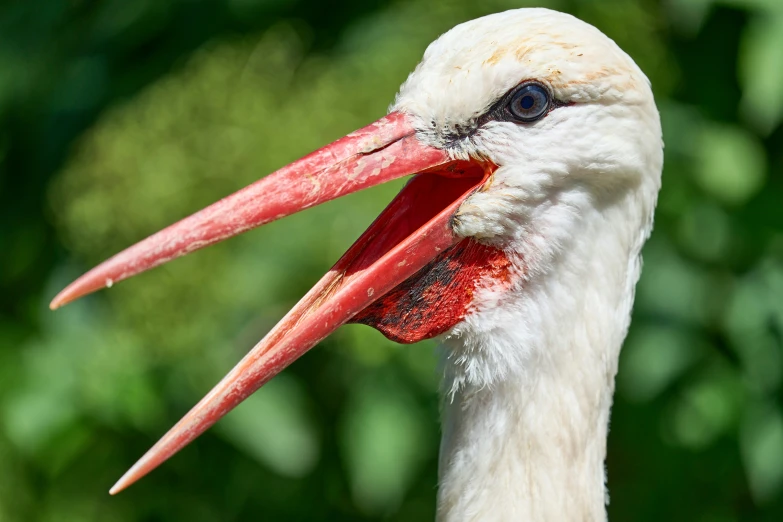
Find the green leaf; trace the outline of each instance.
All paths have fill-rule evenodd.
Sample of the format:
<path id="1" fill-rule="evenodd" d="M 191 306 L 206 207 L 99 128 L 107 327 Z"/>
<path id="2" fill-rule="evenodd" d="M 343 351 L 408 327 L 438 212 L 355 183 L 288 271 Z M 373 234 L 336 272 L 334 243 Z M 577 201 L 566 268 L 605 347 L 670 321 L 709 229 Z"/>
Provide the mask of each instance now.
<path id="1" fill-rule="evenodd" d="M 737 205 L 745 203 L 760 190 L 764 183 L 766 175 L 766 165 L 765 152 L 762 145 L 756 137 L 737 126 L 721 125 L 713 123 L 702 129 L 696 152 L 697 165 L 694 173 L 696 180 L 703 189 L 726 204 Z"/>
<path id="2" fill-rule="evenodd" d="M 217 426 L 218 433 L 257 460 L 282 475 L 292 477 L 300 477 L 308 474 L 318 461 L 320 450 L 319 438 L 309 416 L 306 395 L 299 382 L 289 375 L 284 374 L 278 376 L 252 395 L 225 417 Z"/>
<path id="3" fill-rule="evenodd" d="M 695 361 L 699 352 L 696 340 L 681 329 L 673 328 L 646 326 L 633 332 L 623 349 L 623 356 L 618 377 L 618 389 L 627 397 L 636 401 L 648 401 L 654 398 Z"/>
<path id="4" fill-rule="evenodd" d="M 704 371 L 689 383 L 683 394 L 674 399 L 667 416 L 667 423 L 676 444 L 693 449 L 700 449 L 709 445 L 735 425 L 743 399 L 742 386 L 735 373 L 723 365 L 717 365 Z"/>
<path id="5" fill-rule="evenodd" d="M 771 132 L 783 117 L 783 9 L 780 13 L 755 17 L 743 33 L 739 61 L 739 76 L 743 91 L 741 106 L 745 118 L 764 134 Z"/>
<path id="6" fill-rule="evenodd" d="M 748 477 L 751 493 L 758 504 L 763 504 L 776 500 L 783 487 L 783 418 L 778 409 L 771 405 L 765 404 L 757 404 L 748 410 L 742 425 L 740 440 L 743 460 Z"/>
<path id="7" fill-rule="evenodd" d="M 398 504 L 409 485 L 427 449 L 424 438 L 426 420 L 422 418 L 413 399 L 401 388 L 393 383 L 381 383 L 367 378 L 362 386 L 358 387 L 342 422 L 342 444 L 354 499 L 365 512 L 375 514 L 389 511 Z"/>

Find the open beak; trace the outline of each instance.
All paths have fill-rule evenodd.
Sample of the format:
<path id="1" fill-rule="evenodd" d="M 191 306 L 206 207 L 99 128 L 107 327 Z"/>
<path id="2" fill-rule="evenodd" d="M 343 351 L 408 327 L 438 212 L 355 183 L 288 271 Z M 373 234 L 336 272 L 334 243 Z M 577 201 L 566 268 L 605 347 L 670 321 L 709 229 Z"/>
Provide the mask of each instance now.
<path id="1" fill-rule="evenodd" d="M 197 437 L 247 397 L 325 337 L 411 277 L 461 240 L 453 235 L 450 222 L 460 204 L 489 178 L 495 166 L 479 162 L 452 160 L 446 152 L 420 142 L 408 116 L 395 112 L 289 165 L 132 246 L 88 272 L 57 295 L 50 305 L 53 310 L 75 299 L 186 254 L 258 226 L 330 200 L 369 187 L 412 174 L 417 174 L 334 266 L 270 332 L 217 385 L 116 483 L 109 493 L 116 494 L 138 480 Z"/>

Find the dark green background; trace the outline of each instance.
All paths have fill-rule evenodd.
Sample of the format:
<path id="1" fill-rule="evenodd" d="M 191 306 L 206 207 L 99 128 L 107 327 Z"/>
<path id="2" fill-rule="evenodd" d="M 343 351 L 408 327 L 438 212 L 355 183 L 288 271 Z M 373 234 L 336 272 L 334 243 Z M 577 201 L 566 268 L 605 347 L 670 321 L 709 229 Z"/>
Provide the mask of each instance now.
<path id="1" fill-rule="evenodd" d="M 69 280 L 114 252 L 315 148 L 381 116 L 428 43 L 455 24 L 485 14 L 535 2 L 504 0 L 399 1 L 227 0 L 7 0 L 0 5 L 0 521 L 163 520 L 433 520 L 438 432 L 437 374 L 432 342 L 400 348 L 365 326 L 345 326 L 168 463 L 119 497 L 106 495 L 113 482 L 241 357 L 341 254 L 400 187 L 398 183 L 327 204 L 163 267 L 53 313 L 46 303 Z M 655 231 L 646 248 L 633 325 L 623 353 L 609 440 L 610 517 L 614 520 L 750 521 L 783 519 L 783 131 L 783 3 L 779 0 L 543 0 L 534 3 L 570 12 L 599 27 L 628 51 L 650 77 L 664 122 L 666 166 Z"/>

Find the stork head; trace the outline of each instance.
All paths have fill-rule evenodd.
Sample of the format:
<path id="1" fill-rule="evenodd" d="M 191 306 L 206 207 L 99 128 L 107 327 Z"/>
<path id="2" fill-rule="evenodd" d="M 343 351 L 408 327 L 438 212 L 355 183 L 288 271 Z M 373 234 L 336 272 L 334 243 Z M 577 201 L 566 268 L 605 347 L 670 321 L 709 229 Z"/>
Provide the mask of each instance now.
<path id="1" fill-rule="evenodd" d="M 178 451 L 259 387 L 342 324 L 355 321 L 373 326 L 395 341 L 413 342 L 452 331 L 473 314 L 497 305 L 499 295 L 515 291 L 520 281 L 546 273 L 546 267 L 572 240 L 574 226 L 586 212 L 631 199 L 639 210 L 625 226 L 642 239 L 648 234 L 660 180 L 662 156 L 660 123 L 648 80 L 631 59 L 601 32 L 571 16 L 543 9 L 522 9 L 492 15 L 459 25 L 430 45 L 419 65 L 403 85 L 387 116 L 301 159 L 123 251 L 76 280 L 53 300 L 52 308 L 190 252 L 281 217 L 361 189 L 407 175 L 415 176 L 338 262 L 248 355 L 114 486 L 113 493 L 123 489 Z"/>
<path id="2" fill-rule="evenodd" d="M 526 224 L 534 225 L 535 206 L 545 199 L 577 189 L 588 191 L 598 199 L 621 196 L 640 184 L 649 185 L 646 202 L 652 211 L 660 182 L 662 147 L 659 117 L 647 78 L 628 55 L 596 28 L 571 16 L 544 9 L 521 9 L 491 15 L 459 25 L 428 46 L 422 61 L 401 88 L 392 109 L 411 115 L 420 140 L 448 152 L 454 158 L 483 158 L 497 166 L 490 186 L 470 197 L 460 208 L 454 224 L 456 234 L 508 247 L 508 241 L 530 231 Z"/>

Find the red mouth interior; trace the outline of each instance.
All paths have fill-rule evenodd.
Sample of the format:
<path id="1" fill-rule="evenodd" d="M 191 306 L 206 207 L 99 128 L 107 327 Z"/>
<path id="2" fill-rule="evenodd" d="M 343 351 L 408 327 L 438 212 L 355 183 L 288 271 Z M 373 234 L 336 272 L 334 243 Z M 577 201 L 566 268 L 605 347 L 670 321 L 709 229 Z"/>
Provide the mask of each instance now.
<path id="1" fill-rule="evenodd" d="M 348 322 L 365 324 L 377 329 L 394 342 L 411 343 L 441 335 L 463 318 L 472 300 L 473 292 L 478 280 L 490 269 L 492 276 L 506 278 L 509 264 L 503 252 L 467 238 L 444 250 L 423 267 L 390 290 L 366 305 Z M 335 276 L 334 284 L 330 286 L 316 299 L 321 302 L 358 273 L 369 268 L 402 241 L 413 235 L 420 234 L 419 230 L 445 209 L 463 200 L 483 184 L 495 169 L 494 165 L 466 162 L 452 163 L 444 169 L 422 174 L 414 177 L 331 271 Z"/>
<path id="2" fill-rule="evenodd" d="M 353 274 L 367 268 L 405 239 L 414 233 L 445 209 L 477 188 L 488 178 L 492 171 L 487 165 L 467 161 L 453 162 L 445 169 L 422 173 L 412 178 L 398 195 L 345 254 L 333 269 L 341 272 L 343 278 L 349 278 Z"/>

